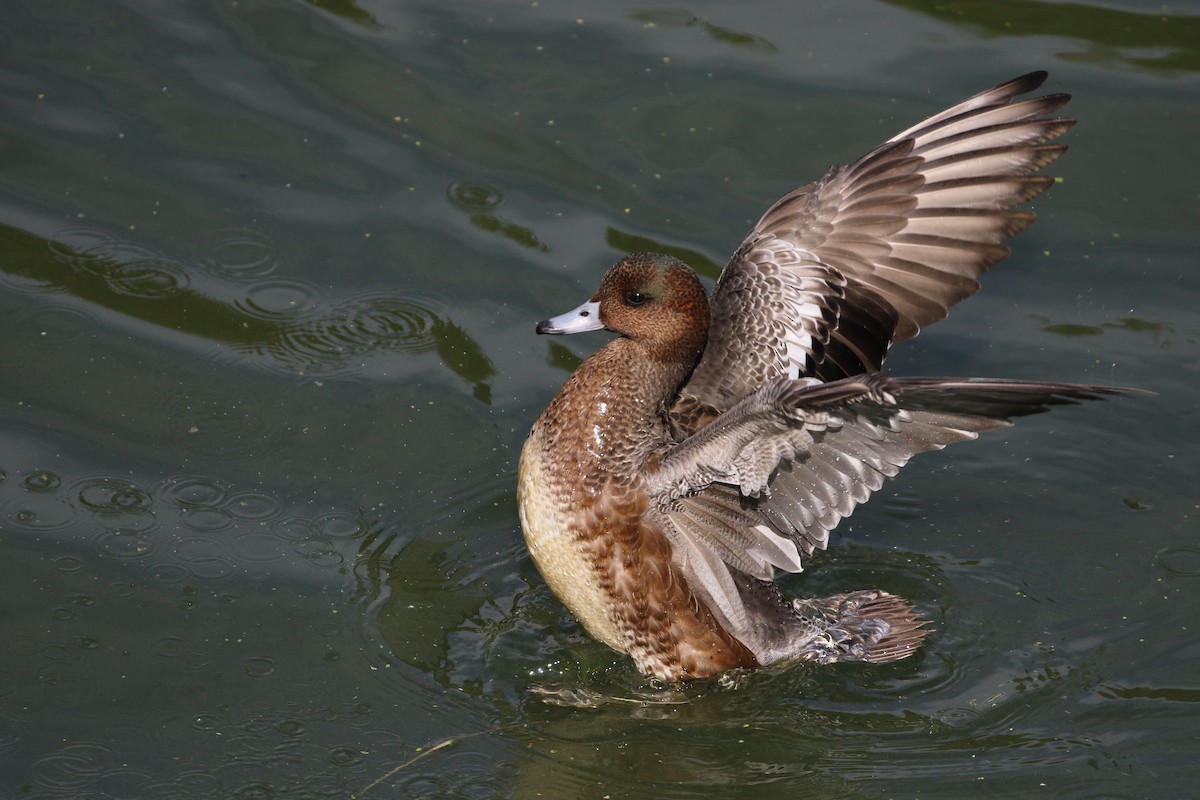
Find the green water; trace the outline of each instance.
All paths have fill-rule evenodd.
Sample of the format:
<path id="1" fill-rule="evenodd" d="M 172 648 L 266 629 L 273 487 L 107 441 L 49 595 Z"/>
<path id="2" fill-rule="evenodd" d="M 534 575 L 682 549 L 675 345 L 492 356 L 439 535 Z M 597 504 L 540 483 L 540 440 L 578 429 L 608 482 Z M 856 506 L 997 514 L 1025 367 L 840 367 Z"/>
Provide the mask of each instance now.
<path id="1" fill-rule="evenodd" d="M 1200 298 L 1200 9 L 1136 4 L 787 2 L 672 7 L 565 2 L 9 2 L 0 20 L 0 798 L 615 797 L 1197 797 L 1200 755 L 1198 445 Z M 1040 218 L 975 297 L 888 361 L 892 371 L 1111 382 L 1151 388 L 1159 395 L 1064 409 L 915 462 L 847 522 L 787 590 L 814 595 L 876 585 L 914 600 L 935 625 L 921 653 L 896 665 L 796 668 L 665 692 L 583 633 L 544 586 L 522 547 L 514 496 L 516 454 L 534 417 L 602 334 L 551 340 L 534 336 L 533 322 L 578 305 L 622 251 L 651 248 L 682 254 L 709 279 L 773 199 L 959 98 L 1037 67 L 1052 71 L 1047 90 L 1073 92 L 1071 150 L 1053 169 L 1064 181 L 1035 204 Z M 546 686 L 595 708 L 546 703 Z"/>

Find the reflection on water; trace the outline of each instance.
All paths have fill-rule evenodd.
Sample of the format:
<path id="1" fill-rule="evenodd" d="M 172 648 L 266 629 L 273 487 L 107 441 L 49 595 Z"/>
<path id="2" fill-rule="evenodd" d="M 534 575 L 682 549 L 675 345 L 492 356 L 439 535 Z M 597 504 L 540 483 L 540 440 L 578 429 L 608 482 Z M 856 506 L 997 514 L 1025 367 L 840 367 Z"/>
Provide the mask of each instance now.
<path id="1" fill-rule="evenodd" d="M 262 277 L 274 273 L 273 261 L 259 239 L 231 229 L 228 239 L 214 241 L 212 258 L 195 265 L 173 264 L 163 257 L 91 229 L 73 228 L 61 232 L 67 241 L 82 242 L 81 248 L 55 240 L 49 242 L 15 228 L 0 225 L 0 244 L 16 255 L 0 272 L 16 287 L 41 293 L 69 293 L 96 305 L 175 330 L 234 345 L 243 350 L 266 356 L 290 372 L 322 378 L 359 367 L 362 358 L 374 352 L 436 352 L 444 366 L 470 384 L 478 401 L 491 404 L 490 384 L 496 370 L 480 345 L 461 327 L 443 318 L 437 306 L 387 292 L 372 292 L 337 303 L 328 301 L 316 286 L 306 281 Z M 230 303 L 220 299 L 231 287 L 213 283 L 211 279 L 224 277 L 246 284 Z M 193 274 L 205 278 L 208 295 L 190 286 Z M 214 260 L 219 252 L 246 259 L 230 265 Z M 63 313 L 78 315 L 80 324 L 89 320 L 87 312 L 65 308 Z M 80 332 L 88 326 L 74 323 L 67 327 Z M 246 417 L 234 415 L 235 424 L 241 426 Z M 39 318 L 51 312 L 40 307 Z M 196 413 L 188 403 L 187 414 Z"/>
<path id="2" fill-rule="evenodd" d="M 1196 95 L 1196 18 L 1180 11 L 1037 2 L 929 4 L 848 0 L 829 10 L 786 2 L 634 9 L 577 3 L 360 3 L 349 0 L 239 4 L 17 3 L 6 5 L 0 86 L 0 602 L 0 796 L 51 798 L 642 797 L 1191 796 L 1196 740 L 1197 453 L 1194 430 L 1200 325 L 1194 218 Z M 934 628 L 918 657 L 894 665 L 779 668 L 678 689 L 656 685 L 581 631 L 528 562 L 516 519 L 513 464 L 533 417 L 603 333 L 560 342 L 534 336 L 535 321 L 578 304 L 620 253 L 654 249 L 682 258 L 709 279 L 767 203 L 948 101 L 1032 68 L 1048 68 L 1080 118 L 1061 166 L 1065 179 L 978 297 L 895 356 L 898 371 L 1066 377 L 1152 387 L 1157 398 L 1024 423 L 961 452 L 913 464 L 786 585 L 791 594 L 816 596 L 876 584 L 915 600 Z"/>
<path id="3" fill-rule="evenodd" d="M 886 0 L 891 4 L 911 9 L 915 12 L 934 16 L 954 24 L 963 24 L 986 30 L 989 34 L 1008 37 L 1053 36 L 1084 42 L 1087 46 L 1083 53 L 1072 54 L 1070 58 L 1091 63 L 1119 65 L 1125 64 L 1164 73 L 1200 70 L 1200 18 L 1188 13 L 1173 15 L 1152 11 L 1139 12 L 1080 3 L 1043 2 L 1039 0 L 1013 0 L 1001 6 L 982 0 L 966 0 L 950 6 L 933 5 L 915 0 Z"/>
<path id="4" fill-rule="evenodd" d="M 687 11 L 668 9 L 636 12 L 630 15 L 630 19 L 643 23 L 648 27 L 661 26 L 671 28 L 696 28 L 716 41 L 753 51 L 765 53 L 776 53 L 779 48 L 764 37 L 751 33 L 737 31 L 727 27 L 715 24 L 707 18 L 695 16 Z"/>
<path id="5" fill-rule="evenodd" d="M 453 184 L 447 189 L 447 198 L 452 206 L 468 214 L 471 224 L 482 230 L 497 233 L 524 247 L 543 252 L 549 251 L 549 246 L 539 240 L 532 230 L 508 221 L 490 211 L 502 203 L 502 197 L 498 190 L 480 183 L 468 181 L 461 181 Z"/>

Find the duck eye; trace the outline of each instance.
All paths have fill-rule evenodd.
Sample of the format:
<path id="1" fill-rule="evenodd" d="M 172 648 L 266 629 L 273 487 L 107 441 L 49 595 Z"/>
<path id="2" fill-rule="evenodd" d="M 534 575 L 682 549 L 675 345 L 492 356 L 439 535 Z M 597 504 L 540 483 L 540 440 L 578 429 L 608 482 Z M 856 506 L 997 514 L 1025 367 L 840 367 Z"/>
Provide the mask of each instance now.
<path id="1" fill-rule="evenodd" d="M 640 306 L 646 303 L 651 298 L 647 294 L 637 291 L 631 291 L 626 294 L 625 299 L 627 305 L 634 306 Z"/>

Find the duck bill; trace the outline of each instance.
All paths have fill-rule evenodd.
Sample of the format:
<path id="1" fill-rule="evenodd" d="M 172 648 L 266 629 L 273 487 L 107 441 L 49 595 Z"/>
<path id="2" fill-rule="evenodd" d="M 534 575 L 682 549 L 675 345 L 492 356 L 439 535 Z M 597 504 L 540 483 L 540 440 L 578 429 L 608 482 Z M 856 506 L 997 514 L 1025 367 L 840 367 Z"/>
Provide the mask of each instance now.
<path id="1" fill-rule="evenodd" d="M 550 334 L 554 335 L 578 333 L 603 329 L 604 326 L 600 318 L 600 303 L 595 301 L 589 301 L 568 312 L 542 321 L 537 324 L 536 330 L 537 334 Z"/>

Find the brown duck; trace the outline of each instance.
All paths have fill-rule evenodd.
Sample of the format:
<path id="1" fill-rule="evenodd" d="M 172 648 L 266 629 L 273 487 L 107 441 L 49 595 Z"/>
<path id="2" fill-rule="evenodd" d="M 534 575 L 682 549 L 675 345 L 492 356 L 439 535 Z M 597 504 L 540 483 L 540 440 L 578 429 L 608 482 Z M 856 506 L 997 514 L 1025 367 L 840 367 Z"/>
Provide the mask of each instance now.
<path id="1" fill-rule="evenodd" d="M 974 96 L 897 135 L 856 161 L 786 195 L 766 212 L 724 268 L 710 300 L 692 269 L 666 254 L 627 255 L 605 275 L 592 299 L 569 313 L 538 323 L 537 333 L 560 334 L 605 329 L 620 335 L 579 366 L 534 425 L 520 457 L 518 497 L 526 543 L 544 579 L 593 637 L 632 657 L 641 672 L 672 682 L 787 660 L 888 662 L 912 654 L 925 635 L 922 619 L 907 601 L 877 589 L 817 599 L 785 599 L 772 580 L 777 570 L 800 572 L 801 558 L 827 546 L 829 532 L 913 456 L 1010 424 L 1009 418 L 1118 391 L 1112 387 L 1008 380 L 891 377 L 879 371 L 891 344 L 911 338 L 979 288 L 976 278 L 1009 254 L 1002 242 L 1034 221 L 1033 213 L 1012 209 L 1046 190 L 1053 178 L 1031 175 L 1066 151 L 1052 142 L 1075 123 L 1054 115 L 1070 98 L 1062 94 L 1019 100 L 1047 78 L 1038 71 Z"/>

